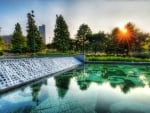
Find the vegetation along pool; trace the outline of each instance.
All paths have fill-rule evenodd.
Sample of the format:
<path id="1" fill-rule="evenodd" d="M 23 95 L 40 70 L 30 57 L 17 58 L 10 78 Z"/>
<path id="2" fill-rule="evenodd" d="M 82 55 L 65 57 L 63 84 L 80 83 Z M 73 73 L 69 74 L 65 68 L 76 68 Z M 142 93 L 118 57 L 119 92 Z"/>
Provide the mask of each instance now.
<path id="1" fill-rule="evenodd" d="M 150 66 L 126 65 L 101 64 L 85 64 L 65 73 L 54 76 L 51 76 L 37 82 L 4 94 L 0 94 L 0 113 L 150 113 Z"/>

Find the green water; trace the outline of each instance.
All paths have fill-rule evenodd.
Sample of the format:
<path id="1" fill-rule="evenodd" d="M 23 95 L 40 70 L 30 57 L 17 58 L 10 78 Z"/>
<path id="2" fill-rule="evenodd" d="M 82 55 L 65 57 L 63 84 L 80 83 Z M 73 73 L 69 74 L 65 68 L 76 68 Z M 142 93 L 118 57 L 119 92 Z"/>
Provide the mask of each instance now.
<path id="1" fill-rule="evenodd" d="M 150 113 L 150 66 L 122 65 L 95 64 L 85 64 L 84 66 L 80 66 L 75 69 L 56 76 L 50 77 L 41 81 L 35 83 L 7 93 L 0 95 L 0 113 Z"/>

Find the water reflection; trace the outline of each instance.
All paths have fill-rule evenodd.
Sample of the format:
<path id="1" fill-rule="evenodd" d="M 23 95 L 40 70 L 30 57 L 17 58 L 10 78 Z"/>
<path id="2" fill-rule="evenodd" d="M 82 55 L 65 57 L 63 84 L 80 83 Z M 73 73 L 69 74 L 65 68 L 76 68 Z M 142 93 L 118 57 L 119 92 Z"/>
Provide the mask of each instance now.
<path id="1" fill-rule="evenodd" d="M 148 105 L 150 105 L 149 101 L 150 97 L 150 67 L 148 66 L 141 66 L 119 65 L 109 65 L 99 64 L 95 65 L 91 64 L 86 64 L 75 69 L 59 75 L 45 79 L 36 83 L 9 93 L 0 96 L 0 113 L 3 113 L 4 110 L 7 113 L 28 113 L 26 112 L 33 113 L 46 113 L 44 112 L 51 113 L 92 113 L 149 113 L 150 109 Z"/>
<path id="2" fill-rule="evenodd" d="M 39 99 L 38 95 L 39 97 L 39 92 L 41 88 L 42 84 L 42 82 L 40 82 L 31 86 L 32 94 L 32 101 L 37 103 L 35 104 L 38 105 L 39 103 Z"/>
<path id="3" fill-rule="evenodd" d="M 66 94 L 69 88 L 70 80 L 72 76 L 71 77 L 69 71 L 66 76 L 66 74 L 62 74 L 62 76 L 56 76 L 54 77 L 56 82 L 55 81 L 57 89 L 59 97 L 61 98 L 65 98 L 64 97 Z M 71 74 L 72 74 L 72 73 L 71 72 Z"/>
<path id="4" fill-rule="evenodd" d="M 85 69 L 78 72 L 78 74 L 77 81 L 80 88 L 80 89 L 87 90 L 91 82 L 94 82 L 100 84 L 107 82 L 109 82 L 112 87 L 115 88 L 118 86 L 119 86 L 123 93 L 127 93 L 132 89 L 136 87 L 142 87 L 146 84 L 144 84 L 142 79 L 139 79 L 142 73 L 145 73 L 145 71 L 143 71 L 143 66 L 141 70 L 140 68 L 142 67 L 138 66 L 134 68 L 133 66 L 115 65 L 95 65 L 97 66 L 90 64 L 92 65 L 88 64 L 90 65 L 84 65 L 86 66 L 82 68 Z M 150 82 L 150 79 L 147 78 L 145 78 L 149 76 L 145 76 L 144 80 L 149 80 Z M 148 83 L 150 83 L 149 81 Z"/>
<path id="5" fill-rule="evenodd" d="M 77 80 L 77 84 L 78 84 L 80 89 L 83 90 L 87 90 L 90 85 L 91 81 L 85 78 L 89 77 L 88 76 L 88 75 L 85 71 L 84 65 L 79 71 L 78 69 L 76 80 Z"/>
<path id="6" fill-rule="evenodd" d="M 69 87 L 71 77 L 75 77 L 78 85 L 81 90 L 87 90 L 90 86 L 90 84 L 94 82 L 94 83 L 101 84 L 107 82 L 109 82 L 112 87 L 113 88 L 117 88 L 115 87 L 119 86 L 123 93 L 127 93 L 132 89 L 136 87 L 143 87 L 147 84 L 150 85 L 150 77 L 146 75 L 144 75 L 144 79 L 141 79 L 140 77 L 142 73 L 147 73 L 147 71 L 142 68 L 144 67 L 139 66 L 135 67 L 131 66 L 117 65 L 98 65 L 86 64 L 88 65 L 79 66 L 81 67 L 76 70 L 73 71 L 75 72 L 68 71 L 70 72 L 67 72 L 61 76 L 57 76 L 55 77 L 56 85 L 58 89 L 58 93 L 62 99 L 64 97 Z M 147 83 L 144 82 L 146 81 Z M 63 90 L 64 89 L 66 90 Z M 63 91 L 60 91 L 61 90 Z"/>

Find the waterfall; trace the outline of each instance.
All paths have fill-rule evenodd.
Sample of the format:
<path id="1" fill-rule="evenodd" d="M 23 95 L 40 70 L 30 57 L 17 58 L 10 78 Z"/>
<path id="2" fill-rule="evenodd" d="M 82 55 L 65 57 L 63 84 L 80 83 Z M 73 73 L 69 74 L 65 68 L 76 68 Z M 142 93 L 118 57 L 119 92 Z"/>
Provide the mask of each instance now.
<path id="1" fill-rule="evenodd" d="M 46 57 L 44 58 L 30 58 L 14 59 L 10 59 L 0 60 L 0 91 L 6 89 L 17 86 L 18 85 L 34 80 L 40 78 L 57 72 L 62 71 L 64 70 L 80 64 L 82 63 L 73 57 L 58 57 L 54 58 Z"/>

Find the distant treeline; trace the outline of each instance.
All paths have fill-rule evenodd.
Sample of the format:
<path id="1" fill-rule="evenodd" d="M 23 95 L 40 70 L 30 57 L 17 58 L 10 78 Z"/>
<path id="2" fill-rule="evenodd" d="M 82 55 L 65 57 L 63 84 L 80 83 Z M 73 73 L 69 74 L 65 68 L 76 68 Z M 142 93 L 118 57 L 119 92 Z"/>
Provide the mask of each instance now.
<path id="1" fill-rule="evenodd" d="M 76 35 L 75 36 L 75 37 L 70 38 L 70 33 L 68 29 L 68 26 L 62 15 L 56 15 L 56 22 L 54 32 L 54 36 L 52 41 L 53 42 L 47 45 L 44 45 L 42 38 L 38 30 L 34 17 L 35 17 L 34 12 L 35 11 L 31 11 L 31 12 L 27 14 L 27 25 L 26 29 L 27 33 L 27 37 L 23 36 L 20 24 L 18 23 L 15 25 L 15 29 L 11 40 L 11 44 L 8 49 L 12 51 L 10 52 L 17 53 L 27 53 L 25 52 L 34 53 L 39 52 L 46 49 L 53 51 L 67 52 L 70 51 L 78 53 L 89 54 L 94 54 L 101 53 L 119 55 L 126 55 L 144 52 L 149 52 L 150 50 L 150 35 L 149 33 L 145 33 L 143 32 L 135 26 L 132 22 L 128 22 L 124 27 L 125 28 L 121 29 L 117 27 L 112 30 L 111 33 L 105 33 L 104 31 L 100 31 L 97 33 L 92 33 L 92 31 L 88 25 L 84 24 L 80 25 Z M 2 51 L 6 49 L 5 44 L 1 37 L 0 38 L 0 50 Z"/>

